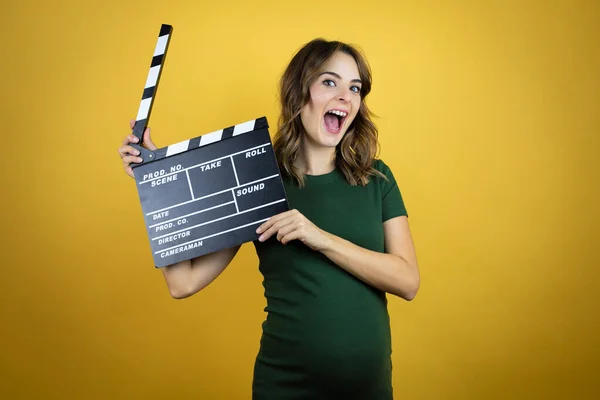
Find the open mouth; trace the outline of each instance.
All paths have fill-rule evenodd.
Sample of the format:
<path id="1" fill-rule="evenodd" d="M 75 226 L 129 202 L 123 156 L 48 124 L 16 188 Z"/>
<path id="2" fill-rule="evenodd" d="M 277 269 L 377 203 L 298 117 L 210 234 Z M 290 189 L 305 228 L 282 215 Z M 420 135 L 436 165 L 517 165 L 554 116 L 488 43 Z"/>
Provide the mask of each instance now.
<path id="1" fill-rule="evenodd" d="M 333 133 L 338 133 L 341 131 L 344 122 L 348 114 L 342 110 L 330 110 L 325 113 L 324 118 L 324 125 L 328 132 Z"/>

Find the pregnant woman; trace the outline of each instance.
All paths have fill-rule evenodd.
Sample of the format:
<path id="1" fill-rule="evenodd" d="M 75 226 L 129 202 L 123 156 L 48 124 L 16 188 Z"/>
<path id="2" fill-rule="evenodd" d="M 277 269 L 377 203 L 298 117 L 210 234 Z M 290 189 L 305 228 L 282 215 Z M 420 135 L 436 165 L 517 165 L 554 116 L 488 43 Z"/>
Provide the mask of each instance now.
<path id="1" fill-rule="evenodd" d="M 307 44 L 296 53 L 282 76 L 280 89 L 281 115 L 274 141 L 274 149 L 282 175 L 291 210 L 272 217 L 257 229 L 257 238 L 254 242 L 264 280 L 267 316 L 254 369 L 253 399 L 368 400 L 388 400 L 393 398 L 391 352 L 392 347 L 386 293 L 411 301 L 416 296 L 420 283 L 418 265 L 403 198 L 392 172 L 383 161 L 375 158 L 378 149 L 377 132 L 365 100 L 371 89 L 371 72 L 365 59 L 355 48 L 344 43 L 317 39 Z M 210 284 L 231 262 L 238 250 L 238 246 L 162 268 L 171 295 L 176 298 L 187 298 Z M 130 164 L 141 161 L 136 150 L 128 144 L 137 142 L 136 136 L 128 135 L 119 150 L 126 173 L 133 176 Z M 143 142 L 149 149 L 156 150 L 147 128 Z"/>

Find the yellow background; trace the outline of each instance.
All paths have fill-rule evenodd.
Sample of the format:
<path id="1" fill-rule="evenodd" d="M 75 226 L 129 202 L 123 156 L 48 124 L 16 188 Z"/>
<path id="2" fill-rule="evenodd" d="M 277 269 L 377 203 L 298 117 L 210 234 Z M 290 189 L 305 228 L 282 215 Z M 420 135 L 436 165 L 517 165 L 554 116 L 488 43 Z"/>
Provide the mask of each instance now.
<path id="1" fill-rule="evenodd" d="M 249 399 L 253 364 L 257 352 L 265 304 L 253 246 L 246 244 L 227 271 L 203 292 L 182 302 L 170 298 L 161 274 L 153 266 L 134 181 L 124 175 L 116 150 L 137 110 L 161 22 L 174 25 L 174 33 L 150 123 L 156 144 L 164 146 L 266 114 L 274 129 L 277 117 L 277 80 L 294 52 L 304 43 L 318 36 L 356 43 L 366 52 L 375 76 L 369 103 L 378 116 L 383 159 L 392 167 L 405 197 L 422 273 L 421 291 L 413 303 L 390 297 L 394 350 L 394 384 L 397 397 L 404 399 L 590 399 L 599 393 L 600 324 L 599 319 L 599 214 L 598 209 L 600 100 L 599 2 L 593 1 L 344 1 L 260 2 L 132 1 L 11 1 L 1 3 L 0 100 L 2 208 L 1 267 L 0 398 L 119 399 L 146 398 Z"/>

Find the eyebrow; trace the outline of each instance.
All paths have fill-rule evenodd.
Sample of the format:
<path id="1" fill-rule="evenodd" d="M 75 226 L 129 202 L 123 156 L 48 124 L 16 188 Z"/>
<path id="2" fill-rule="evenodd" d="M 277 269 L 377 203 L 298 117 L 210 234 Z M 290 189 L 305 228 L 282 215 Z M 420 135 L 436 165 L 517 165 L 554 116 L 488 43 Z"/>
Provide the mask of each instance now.
<path id="1" fill-rule="evenodd" d="M 324 74 L 329 74 L 341 80 L 342 78 L 340 75 L 334 72 L 326 71 L 325 71 L 321 73 L 317 76 L 326 75 Z M 350 81 L 360 83 L 362 84 L 362 81 L 359 79 L 354 79 Z"/>

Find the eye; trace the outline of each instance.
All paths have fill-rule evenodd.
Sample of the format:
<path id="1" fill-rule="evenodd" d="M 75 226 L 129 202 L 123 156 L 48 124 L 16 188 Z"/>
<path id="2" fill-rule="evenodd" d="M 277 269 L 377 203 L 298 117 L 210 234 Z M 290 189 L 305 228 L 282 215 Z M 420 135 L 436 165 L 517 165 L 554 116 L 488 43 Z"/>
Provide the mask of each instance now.
<path id="1" fill-rule="evenodd" d="M 361 92 L 361 87 L 359 86 L 353 86 L 350 88 L 354 93 L 358 93 L 357 94 Z"/>
<path id="2" fill-rule="evenodd" d="M 323 84 L 326 86 L 335 87 L 335 83 L 334 81 L 330 79 L 327 79 L 323 81 Z"/>

